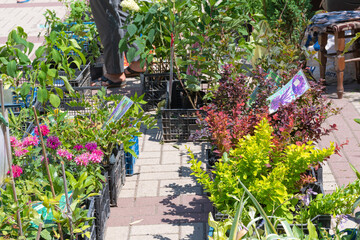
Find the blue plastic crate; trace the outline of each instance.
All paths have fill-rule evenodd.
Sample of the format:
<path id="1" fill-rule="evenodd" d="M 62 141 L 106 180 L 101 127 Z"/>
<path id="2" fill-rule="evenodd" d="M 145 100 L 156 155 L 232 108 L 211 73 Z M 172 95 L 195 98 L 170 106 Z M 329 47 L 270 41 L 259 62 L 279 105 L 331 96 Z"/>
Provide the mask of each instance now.
<path id="1" fill-rule="evenodd" d="M 130 142 L 135 142 L 135 143 L 131 148 L 136 154 L 138 158 L 139 156 L 139 138 L 136 136 L 134 136 L 133 139 L 130 140 Z"/>
<path id="2" fill-rule="evenodd" d="M 134 174 L 134 169 L 136 158 L 129 153 L 126 152 L 125 155 L 125 163 L 126 175 L 130 175 L 130 176 Z"/>
<path id="3" fill-rule="evenodd" d="M 21 109 L 24 108 L 29 108 L 33 106 L 35 104 L 37 96 L 37 87 L 36 89 L 35 87 L 33 92 L 31 89 L 30 94 L 27 95 L 24 102 L 20 95 L 13 95 L 13 104 L 5 104 L 5 108 L 10 110 L 15 114 L 13 115 L 17 115 L 19 114 Z M 1 107 L 1 103 L 0 105 Z"/>
<path id="4" fill-rule="evenodd" d="M 209 231 L 208 235 L 209 237 L 213 237 L 214 232 L 214 228 L 210 227 L 209 226 Z"/>

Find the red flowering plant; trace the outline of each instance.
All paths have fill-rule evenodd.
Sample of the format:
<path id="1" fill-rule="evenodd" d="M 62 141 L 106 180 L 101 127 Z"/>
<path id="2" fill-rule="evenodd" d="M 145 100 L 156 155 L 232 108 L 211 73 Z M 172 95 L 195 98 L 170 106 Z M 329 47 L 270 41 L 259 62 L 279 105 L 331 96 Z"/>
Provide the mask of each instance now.
<path id="1" fill-rule="evenodd" d="M 237 144 L 239 139 L 248 134 L 252 134 L 255 127 L 263 117 L 267 118 L 274 131 L 275 142 L 278 148 L 282 148 L 289 143 L 303 144 L 309 141 L 317 142 L 322 136 L 328 134 L 337 128 L 335 124 L 325 128 L 323 124 L 328 117 L 339 112 L 323 94 L 324 87 L 322 83 L 309 78 L 308 81 L 311 87 L 305 94 L 298 98 L 295 102 L 285 105 L 280 102 L 281 107 L 273 114 L 269 114 L 267 98 L 275 92 L 278 87 L 272 78 L 266 78 L 266 74 L 259 69 L 252 71 L 250 76 L 243 74 L 234 74 L 234 69 L 232 65 L 225 65 L 223 75 L 219 83 L 217 90 L 213 93 L 214 97 L 210 104 L 202 108 L 206 113 L 206 118 L 199 118 L 202 126 L 202 136 L 204 136 L 204 128 L 208 132 L 207 136 L 217 148 L 220 154 L 227 152 Z M 291 72 L 281 74 L 281 79 L 280 85 L 285 85 L 299 69 L 295 69 Z M 249 99 L 255 88 L 257 88 L 256 99 L 249 105 Z"/>

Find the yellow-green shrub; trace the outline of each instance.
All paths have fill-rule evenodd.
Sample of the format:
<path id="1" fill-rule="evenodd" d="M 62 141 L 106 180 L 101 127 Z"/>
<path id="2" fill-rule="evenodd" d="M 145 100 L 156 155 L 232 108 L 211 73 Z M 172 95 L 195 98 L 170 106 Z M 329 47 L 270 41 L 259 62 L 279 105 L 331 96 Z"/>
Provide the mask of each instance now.
<path id="1" fill-rule="evenodd" d="M 334 152 L 334 145 L 326 149 L 318 149 L 310 142 L 298 146 L 293 144 L 288 146 L 280 152 L 273 143 L 273 130 L 266 119 L 263 119 L 255 129 L 254 135 L 248 135 L 241 139 L 235 148 L 230 151 L 228 156 L 224 155 L 220 161 L 216 164 L 215 177 L 212 182 L 208 174 L 201 167 L 201 162 L 198 162 L 190 152 L 193 174 L 203 186 L 211 195 L 209 198 L 220 211 L 229 210 L 234 206 L 235 199 L 231 196 L 241 197 L 243 193 L 243 189 L 239 184 L 239 178 L 262 205 L 269 215 L 273 214 L 291 219 L 292 217 L 291 211 L 295 210 L 294 205 L 299 201 L 292 197 L 300 190 L 295 187 L 295 183 L 300 180 L 300 174 L 304 173 L 311 165 L 321 162 L 328 157 Z"/>

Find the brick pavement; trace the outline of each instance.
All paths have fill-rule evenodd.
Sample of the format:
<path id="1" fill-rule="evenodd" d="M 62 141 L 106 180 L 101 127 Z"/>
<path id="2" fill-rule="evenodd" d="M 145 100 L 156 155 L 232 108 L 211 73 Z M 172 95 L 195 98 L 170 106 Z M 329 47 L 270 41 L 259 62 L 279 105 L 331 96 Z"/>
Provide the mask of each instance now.
<path id="1" fill-rule="evenodd" d="M 29 57 L 33 57 L 36 49 L 41 46 L 44 40 L 43 35 L 45 29 L 42 27 L 45 23 L 45 18 L 43 15 L 47 9 L 55 11 L 59 18 L 64 18 L 66 11 L 66 7 L 62 3 L 57 0 L 31 0 L 27 3 L 17 4 L 15 0 L 1 0 L 0 7 L 0 46 L 6 43 L 9 32 L 14 29 L 18 26 L 21 26 L 28 35 L 28 40 L 34 43 L 34 47 L 33 54 Z M 40 38 L 38 36 L 40 32 Z"/>
<path id="2" fill-rule="evenodd" d="M 111 240 L 122 239 L 127 240 L 144 239 L 206 239 L 206 225 L 209 211 L 211 210 L 211 204 L 203 192 L 202 188 L 189 173 L 191 173 L 190 166 L 187 162 L 189 159 L 185 145 L 189 147 L 200 160 L 204 159 L 207 144 L 203 143 L 196 144 L 190 143 L 183 144 L 169 143 L 160 144 L 161 129 L 154 129 L 150 130 L 146 130 L 141 140 L 140 156 L 136 163 L 134 175 L 130 177 L 127 177 L 125 185 L 121 191 L 118 201 L 118 207 L 111 208 L 111 214 L 107 224 L 106 239 Z"/>

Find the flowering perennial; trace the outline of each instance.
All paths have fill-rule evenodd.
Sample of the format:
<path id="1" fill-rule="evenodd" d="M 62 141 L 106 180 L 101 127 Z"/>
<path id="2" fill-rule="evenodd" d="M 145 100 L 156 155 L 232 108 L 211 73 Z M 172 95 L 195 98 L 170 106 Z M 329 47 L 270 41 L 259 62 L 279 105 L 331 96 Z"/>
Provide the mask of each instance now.
<path id="1" fill-rule="evenodd" d="M 61 142 L 60 142 L 58 137 L 54 136 L 50 136 L 47 140 L 46 146 L 49 148 L 54 149 L 54 150 L 58 148 L 61 144 Z"/>
<path id="2" fill-rule="evenodd" d="M 86 144 L 85 147 L 89 152 L 91 152 L 96 149 L 97 149 L 97 143 L 93 142 L 90 142 Z"/>
<path id="3" fill-rule="evenodd" d="M 23 170 L 20 166 L 16 165 L 12 165 L 12 170 L 14 179 L 15 178 L 20 177 L 23 172 Z M 7 174 L 10 174 L 10 171 L 8 171 Z"/>
<path id="4" fill-rule="evenodd" d="M 42 134 L 42 136 L 46 136 L 48 135 L 50 131 L 47 125 L 40 125 L 40 129 Z M 38 127 L 36 127 L 34 131 L 37 136 L 39 136 L 39 134 Z"/>
<path id="5" fill-rule="evenodd" d="M 91 155 L 87 152 L 85 153 L 84 153 L 80 155 L 75 157 L 74 161 L 75 161 L 77 165 L 87 166 L 87 165 L 89 162 L 89 155 Z"/>
<path id="6" fill-rule="evenodd" d="M 57 154 L 59 157 L 66 158 L 68 160 L 72 160 L 73 156 L 73 154 L 67 150 L 65 149 L 59 149 L 57 150 Z"/>
<path id="7" fill-rule="evenodd" d="M 24 147 L 33 146 L 37 146 L 39 142 L 39 139 L 35 136 L 29 136 L 27 137 L 23 140 L 22 145 Z"/>
<path id="8" fill-rule="evenodd" d="M 74 146 L 74 149 L 78 151 L 79 151 L 84 148 L 84 146 L 80 144 L 78 144 Z"/>
<path id="9" fill-rule="evenodd" d="M 140 8 L 137 3 L 133 0 L 125 0 L 120 3 L 120 4 L 124 11 L 128 10 L 137 12 L 138 10 L 139 12 Z"/>

